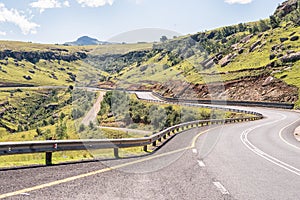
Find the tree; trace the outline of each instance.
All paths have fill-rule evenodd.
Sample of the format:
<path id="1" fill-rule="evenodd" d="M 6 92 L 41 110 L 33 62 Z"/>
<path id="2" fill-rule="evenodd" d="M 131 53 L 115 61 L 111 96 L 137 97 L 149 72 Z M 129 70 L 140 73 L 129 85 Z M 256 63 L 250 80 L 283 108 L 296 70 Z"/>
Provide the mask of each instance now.
<path id="1" fill-rule="evenodd" d="M 39 127 L 38 129 L 37 127 L 36 132 L 38 135 L 39 136 L 41 136 L 43 133 Z"/>
<path id="2" fill-rule="evenodd" d="M 253 26 L 249 28 L 249 32 L 253 34 L 257 34 L 255 33 L 259 32 L 259 29 L 257 25 L 253 25 Z"/>
<path id="3" fill-rule="evenodd" d="M 57 124 L 56 127 L 55 131 L 57 139 L 62 139 L 67 137 L 67 128 L 66 123 L 59 123 L 61 124 Z"/>
<path id="4" fill-rule="evenodd" d="M 17 128 L 17 132 L 22 132 L 23 131 L 23 127 L 19 124 Z"/>
<path id="5" fill-rule="evenodd" d="M 259 23 L 259 31 L 263 32 L 270 29 L 270 28 L 266 22 L 265 20 L 260 20 Z"/>
<path id="6" fill-rule="evenodd" d="M 63 120 L 65 116 L 64 112 L 61 112 L 60 116 L 60 120 Z"/>
<path id="7" fill-rule="evenodd" d="M 242 23 L 240 23 L 239 22 L 238 27 L 239 32 L 244 32 L 246 30 L 246 26 Z"/>
<path id="8" fill-rule="evenodd" d="M 272 15 L 268 18 L 270 18 L 270 24 L 272 29 L 274 29 L 278 27 L 279 26 L 279 22 L 274 15 Z"/>
<path id="9" fill-rule="evenodd" d="M 89 128 L 92 130 L 94 128 L 94 124 L 91 120 L 89 123 Z"/>
<path id="10" fill-rule="evenodd" d="M 81 132 L 85 130 L 85 126 L 82 124 L 80 124 L 79 128 L 79 132 Z"/>
<path id="11" fill-rule="evenodd" d="M 162 36 L 160 39 L 161 42 L 164 42 L 168 40 L 169 39 L 165 36 Z"/>

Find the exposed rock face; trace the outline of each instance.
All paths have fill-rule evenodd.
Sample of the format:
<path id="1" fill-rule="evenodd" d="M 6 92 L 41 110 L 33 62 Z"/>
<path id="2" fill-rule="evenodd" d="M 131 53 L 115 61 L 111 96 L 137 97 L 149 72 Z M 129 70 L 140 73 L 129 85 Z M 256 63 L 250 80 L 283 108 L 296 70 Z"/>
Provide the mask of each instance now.
<path id="1" fill-rule="evenodd" d="M 214 99 L 250 101 L 275 102 L 280 102 L 293 103 L 298 100 L 298 88 L 288 85 L 282 81 L 273 77 L 261 76 L 259 77 L 250 77 L 223 83 L 199 84 L 190 84 L 188 88 L 186 87 L 186 83 L 178 81 L 173 81 L 167 84 L 157 86 L 152 89 L 158 90 L 166 96 L 173 97 L 177 96 L 181 98 L 194 99 Z"/>
<path id="2" fill-rule="evenodd" d="M 232 60 L 233 59 L 236 57 L 236 54 L 230 54 L 228 55 L 227 55 L 223 58 L 221 59 L 219 63 L 220 63 L 221 67 L 224 67 L 229 64 Z"/>
<path id="3" fill-rule="evenodd" d="M 251 45 L 250 50 L 249 48 L 249 52 L 251 52 L 255 50 L 257 46 L 258 47 L 261 43 L 260 39 L 259 41 L 258 41 Z"/>
<path id="4" fill-rule="evenodd" d="M 253 36 L 253 34 L 249 34 L 251 35 L 246 36 L 242 39 L 241 39 L 240 43 L 247 43 Z"/>
<path id="5" fill-rule="evenodd" d="M 275 12 L 275 15 L 278 15 L 279 17 L 283 17 L 290 13 L 291 12 L 296 8 L 297 8 L 297 0 L 289 0 L 284 2 L 279 6 L 278 6 Z"/>
<path id="6" fill-rule="evenodd" d="M 215 65 L 214 61 L 214 58 L 212 57 L 213 58 L 209 58 L 205 60 L 200 63 L 203 67 L 204 69 L 208 69 L 212 67 L 213 67 L 214 63 Z"/>
<path id="7" fill-rule="evenodd" d="M 42 51 L 44 52 L 36 51 L 25 51 L 19 52 L 21 51 L 3 50 L 5 51 L 0 51 L 0 60 L 7 59 L 5 58 L 10 57 L 15 59 L 18 61 L 20 61 L 24 59 L 28 60 L 29 62 L 36 63 L 41 59 L 48 60 L 61 60 L 69 62 L 78 60 L 83 59 L 85 59 L 87 57 L 86 53 L 82 52 L 78 52 L 66 54 L 66 53 L 63 54 L 59 52 L 55 51 Z"/>

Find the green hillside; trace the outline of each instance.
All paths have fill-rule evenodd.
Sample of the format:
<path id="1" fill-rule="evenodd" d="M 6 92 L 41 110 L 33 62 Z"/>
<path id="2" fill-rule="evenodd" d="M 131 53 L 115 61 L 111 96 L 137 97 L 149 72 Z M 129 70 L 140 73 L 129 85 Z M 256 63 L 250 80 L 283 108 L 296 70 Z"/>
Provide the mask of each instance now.
<path id="1" fill-rule="evenodd" d="M 196 98 L 205 99 L 210 98 L 238 100 L 265 101 L 298 103 L 300 82 L 298 73 L 300 60 L 300 0 L 289 0 L 280 5 L 268 19 L 260 20 L 256 22 L 244 23 L 190 35 L 168 40 L 162 43 L 153 44 L 153 48 L 136 58 L 124 61 L 121 56 L 115 58 L 113 65 L 108 62 L 102 62 L 103 70 L 114 74 L 109 76 L 109 81 L 120 87 L 146 89 L 153 89 L 167 96 L 180 96 L 188 98 Z M 107 86 L 104 80 L 99 86 Z"/>

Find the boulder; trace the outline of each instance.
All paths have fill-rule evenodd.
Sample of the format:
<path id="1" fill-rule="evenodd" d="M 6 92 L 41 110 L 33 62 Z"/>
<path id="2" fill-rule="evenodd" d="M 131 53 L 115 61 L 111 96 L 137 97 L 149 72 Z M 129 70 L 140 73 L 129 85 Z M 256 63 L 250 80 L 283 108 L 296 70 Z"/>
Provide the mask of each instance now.
<path id="1" fill-rule="evenodd" d="M 31 76 L 27 75 L 24 75 L 23 78 L 27 80 L 31 80 L 32 79 Z"/>
<path id="2" fill-rule="evenodd" d="M 230 63 L 235 56 L 236 58 L 236 54 L 229 54 L 227 55 L 221 59 L 219 63 L 221 66 L 222 67 L 224 67 Z"/>
<path id="3" fill-rule="evenodd" d="M 249 50 L 249 52 L 250 52 L 254 51 L 256 47 L 258 47 L 261 43 L 260 39 L 259 41 L 258 41 L 251 45 L 251 46 Z"/>
<path id="4" fill-rule="evenodd" d="M 290 39 L 290 41 L 297 41 L 299 38 L 299 36 L 292 36 Z"/>
<path id="5" fill-rule="evenodd" d="M 269 59 L 272 60 L 276 57 L 276 55 L 272 53 L 271 55 L 270 53 Z"/>
<path id="6" fill-rule="evenodd" d="M 253 34 L 249 34 L 251 35 L 245 36 L 245 37 L 241 39 L 240 43 L 247 43 L 253 36 Z"/>
<path id="7" fill-rule="evenodd" d="M 288 38 L 284 37 L 282 38 L 280 38 L 280 42 L 282 43 L 288 40 Z"/>
<path id="8" fill-rule="evenodd" d="M 284 63 L 291 62 L 295 62 L 299 60 L 300 60 L 300 52 L 296 52 L 298 53 L 293 53 L 285 55 L 281 58 L 281 61 Z"/>
<path id="9" fill-rule="evenodd" d="M 274 79 L 274 77 L 270 76 L 266 78 L 262 85 L 263 87 L 268 85 L 272 83 Z"/>
<path id="10" fill-rule="evenodd" d="M 244 52 L 244 48 L 242 48 L 238 50 L 238 54 L 242 54 Z"/>

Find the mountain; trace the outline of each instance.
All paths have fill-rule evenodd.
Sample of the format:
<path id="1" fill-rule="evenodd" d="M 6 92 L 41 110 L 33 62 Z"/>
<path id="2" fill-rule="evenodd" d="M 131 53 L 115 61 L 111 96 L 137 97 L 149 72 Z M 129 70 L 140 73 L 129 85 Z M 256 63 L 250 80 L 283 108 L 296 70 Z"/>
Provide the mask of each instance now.
<path id="1" fill-rule="evenodd" d="M 83 36 L 79 38 L 76 41 L 72 42 L 66 42 L 65 45 L 76 46 L 81 46 L 94 45 L 98 45 L 109 44 L 109 42 L 101 41 L 100 41 L 97 39 L 86 36 Z"/>

